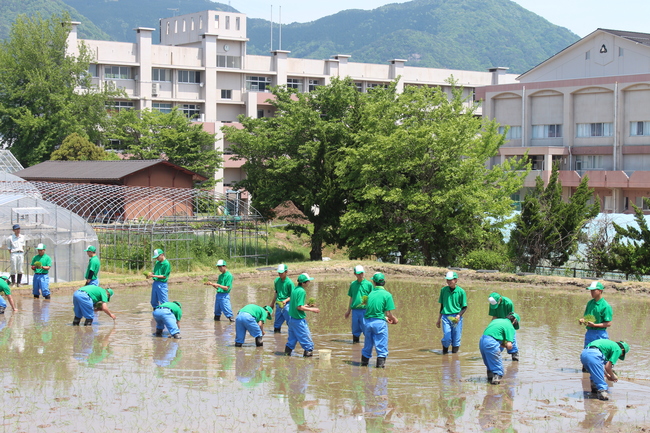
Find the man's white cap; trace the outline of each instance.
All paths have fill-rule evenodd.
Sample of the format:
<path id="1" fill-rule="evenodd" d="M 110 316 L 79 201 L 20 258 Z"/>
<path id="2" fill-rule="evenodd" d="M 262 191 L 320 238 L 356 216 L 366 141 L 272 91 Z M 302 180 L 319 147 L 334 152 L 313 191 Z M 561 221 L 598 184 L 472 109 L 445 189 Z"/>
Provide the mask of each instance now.
<path id="1" fill-rule="evenodd" d="M 46 248 L 45 244 L 41 243 L 39 243 L 36 248 L 38 250 L 45 250 Z"/>
<path id="2" fill-rule="evenodd" d="M 491 305 L 497 305 L 498 302 L 493 297 L 489 297 L 488 300 Z"/>
<path id="3" fill-rule="evenodd" d="M 278 274 L 279 273 L 283 273 L 287 271 L 288 269 L 288 267 L 284 264 L 280 264 L 277 269 Z"/>
<path id="4" fill-rule="evenodd" d="M 446 280 L 452 280 L 458 278 L 457 273 L 453 271 L 448 271 L 446 275 Z"/>
<path id="5" fill-rule="evenodd" d="M 359 265 L 356 265 L 354 268 L 354 273 L 357 274 L 365 273 L 363 266 Z"/>

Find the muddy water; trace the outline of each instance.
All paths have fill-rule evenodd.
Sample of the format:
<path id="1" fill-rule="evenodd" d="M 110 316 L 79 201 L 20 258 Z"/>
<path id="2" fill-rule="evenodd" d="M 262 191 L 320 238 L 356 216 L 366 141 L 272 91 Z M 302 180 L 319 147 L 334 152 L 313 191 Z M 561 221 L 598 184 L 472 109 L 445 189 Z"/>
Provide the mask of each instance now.
<path id="1" fill-rule="evenodd" d="M 15 295 L 21 311 L 0 316 L 0 337 L 3 417 L 0 431 L 133 432 L 215 431 L 248 432 L 321 431 L 325 432 L 440 431 L 476 432 L 487 431 L 634 431 L 637 426 L 650 427 L 650 330 L 648 324 L 649 300 L 605 294 L 615 313 L 610 339 L 626 339 L 632 347 L 630 355 L 615 367 L 622 379 L 611 387 L 610 402 L 600 402 L 583 391 L 589 389 L 588 376 L 581 373 L 579 359 L 585 329 L 576 324 L 590 295 L 506 287 L 466 287 L 469 302 L 460 354 L 440 355 L 440 332 L 436 327 L 439 282 L 389 279 L 387 287 L 394 295 L 400 324 L 390 327 L 389 353 L 386 370 L 358 367 L 361 345 L 352 345 L 349 324 L 343 317 L 348 301 L 346 294 L 350 278 L 318 277 L 307 294 L 316 298 L 322 312 L 307 317 L 317 349 L 332 349 L 331 361 L 279 356 L 286 341 L 286 326 L 280 334 L 266 333 L 264 348 L 255 348 L 249 335 L 244 348 L 234 348 L 234 323 L 212 321 L 214 290 L 199 285 L 170 287 L 170 299 L 183 302 L 182 340 L 154 338 L 148 289 L 119 289 L 109 306 L 119 316 L 115 323 L 103 313 L 92 327 L 72 327 L 71 294 L 56 296 L 49 302 Z M 518 334 L 521 362 L 505 361 L 506 375 L 502 385 L 488 385 L 478 347 L 479 338 L 489 320 L 487 297 L 494 289 L 511 298 L 522 317 L 522 327 Z M 273 275 L 265 280 L 236 282 L 231 298 L 235 311 L 247 303 L 267 304 L 271 299 L 270 285 Z"/>

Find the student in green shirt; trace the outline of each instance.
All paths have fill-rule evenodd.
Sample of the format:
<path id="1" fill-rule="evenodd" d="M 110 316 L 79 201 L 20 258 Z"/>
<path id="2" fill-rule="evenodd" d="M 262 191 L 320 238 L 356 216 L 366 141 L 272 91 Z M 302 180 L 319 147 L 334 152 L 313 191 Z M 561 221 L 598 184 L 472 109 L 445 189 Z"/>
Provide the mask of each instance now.
<path id="1" fill-rule="evenodd" d="M 584 348 L 587 348 L 591 342 L 600 339 L 609 339 L 607 328 L 611 326 L 611 322 L 613 317 L 613 311 L 611 307 L 602 296 L 604 289 L 603 283 L 595 281 L 586 289 L 590 291 L 592 299 L 588 301 L 587 305 L 585 309 L 584 315 L 592 315 L 596 318 L 591 322 L 586 322 L 584 318 L 579 319 L 579 322 L 586 325 L 586 331 L 584 341 Z"/>
<path id="2" fill-rule="evenodd" d="M 630 350 L 630 346 L 624 341 L 615 342 L 608 339 L 599 339 L 590 342 L 588 347 L 584 349 L 581 354 L 581 361 L 585 369 L 590 373 L 591 387 L 591 392 L 596 394 L 600 400 L 608 400 L 608 386 L 605 379 L 615 382 L 619 381 L 613 370 L 613 367 L 619 359 L 623 361 Z"/>
<path id="3" fill-rule="evenodd" d="M 99 282 L 98 278 L 100 269 L 100 260 L 96 252 L 96 247 L 91 245 L 84 250 L 89 258 L 88 265 L 85 274 L 86 281 L 86 285 L 92 285 L 99 286 Z"/>
<path id="4" fill-rule="evenodd" d="M 162 249 L 155 249 L 152 258 L 156 260 L 153 271 L 149 273 L 148 278 L 153 278 L 151 298 L 151 304 L 154 309 L 159 305 L 168 301 L 168 279 L 171 272 L 171 266 Z"/>
<path id="5" fill-rule="evenodd" d="M 352 312 L 352 321 L 351 325 L 353 338 L 353 343 L 360 343 L 360 335 L 363 333 L 365 325 L 364 319 L 365 313 L 365 305 L 363 302 L 363 297 L 369 295 L 373 288 L 373 284 L 365 278 L 365 271 L 362 265 L 357 265 L 354 269 L 356 279 L 351 282 L 348 292 L 350 299 L 348 308 L 345 315 L 346 320 Z"/>
<path id="6" fill-rule="evenodd" d="M 276 312 L 274 323 L 274 333 L 280 333 L 282 324 L 286 321 L 287 325 L 289 322 L 289 311 L 291 294 L 295 286 L 292 280 L 288 276 L 288 267 L 284 264 L 280 264 L 277 269 L 278 277 L 275 278 L 274 283 L 274 294 L 270 305 L 275 306 Z"/>
<path id="7" fill-rule="evenodd" d="M 488 314 L 492 317 L 493 320 L 499 318 L 506 318 L 509 314 L 514 313 L 514 304 L 510 299 L 496 292 L 492 292 L 488 298 L 489 306 Z M 519 362 L 519 357 L 518 348 L 516 340 L 516 332 L 512 344 L 512 348 L 506 352 L 511 355 L 512 361 Z"/>
<path id="8" fill-rule="evenodd" d="M 12 298 L 9 283 L 8 285 L 9 277 L 4 275 L 0 277 L 0 292 L 5 294 L 14 312 L 18 310 L 17 309 Z M 6 303 L 3 297 L 0 295 L 0 314 L 4 314 L 6 307 Z"/>
<path id="9" fill-rule="evenodd" d="M 204 284 L 210 285 L 217 289 L 214 308 L 214 321 L 220 321 L 222 311 L 231 323 L 234 321 L 229 295 L 233 284 L 233 276 L 226 268 L 227 264 L 225 260 L 218 260 L 216 265 L 219 270 L 220 274 L 216 283 L 209 281 Z"/>
<path id="10" fill-rule="evenodd" d="M 291 301 L 289 311 L 289 320 L 288 325 L 289 327 L 288 338 L 285 349 L 285 354 L 290 356 L 298 341 L 304 350 L 303 357 L 311 357 L 313 354 L 313 342 L 306 319 L 306 312 L 320 313 L 320 310 L 316 307 L 311 307 L 307 305 L 305 300 L 306 294 L 305 289 L 313 279 L 308 274 L 304 273 L 298 276 L 298 286 L 292 290 Z"/>
<path id="11" fill-rule="evenodd" d="M 245 340 L 246 330 L 250 333 L 251 336 L 255 338 L 255 342 L 257 347 L 263 346 L 262 338 L 265 333 L 263 327 L 266 320 L 271 320 L 273 309 L 269 306 L 261 307 L 252 303 L 244 307 L 238 312 L 236 320 L 236 330 L 235 347 L 242 347 Z"/>
<path id="12" fill-rule="evenodd" d="M 395 308 L 392 294 L 385 290 L 385 276 L 378 272 L 373 275 L 372 279 L 374 286 L 368 297 L 365 315 L 364 344 L 361 360 L 361 366 L 367 366 L 372 355 L 372 349 L 375 348 L 377 356 L 376 368 L 384 368 L 388 351 L 388 323 L 393 324 L 398 324 L 398 319 L 391 313 Z"/>
<path id="13" fill-rule="evenodd" d="M 457 353 L 460 348 L 463 324 L 463 316 L 467 309 L 467 297 L 465 292 L 461 287 L 457 285 L 458 276 L 456 272 L 450 271 L 446 275 L 446 279 L 447 285 L 441 289 L 439 297 L 440 309 L 439 317 L 436 324 L 437 328 L 441 328 L 441 323 L 443 332 L 442 345 L 442 353 L 447 355 L 450 343 L 452 346 L 452 353 Z"/>
<path id="14" fill-rule="evenodd" d="M 164 328 L 167 327 L 171 337 L 175 339 L 181 339 L 179 327 L 179 323 L 182 317 L 182 307 L 181 303 L 177 301 L 166 302 L 156 307 L 153 312 L 153 317 L 156 322 L 156 329 L 155 336 L 162 337 Z"/>
<path id="15" fill-rule="evenodd" d="M 107 305 L 114 293 L 112 289 L 108 288 L 105 289 L 97 286 L 87 285 L 77 290 L 73 295 L 73 304 L 75 316 L 72 325 L 79 326 L 82 317 L 86 318 L 84 326 L 92 325 L 95 311 L 103 311 L 115 321 L 116 317 L 109 309 Z"/>
<path id="16" fill-rule="evenodd" d="M 516 329 L 519 329 L 520 316 L 516 313 L 511 313 L 505 319 L 498 318 L 491 321 L 486 328 L 479 342 L 479 347 L 484 363 L 487 368 L 487 374 L 488 382 L 492 384 L 499 384 L 504 374 L 501 352 L 502 348 L 511 349 Z"/>
<path id="17" fill-rule="evenodd" d="M 34 272 L 33 281 L 33 295 L 35 299 L 38 299 L 41 293 L 45 299 L 50 300 L 49 279 L 48 274 L 52 264 L 51 258 L 45 253 L 46 247 L 44 243 L 39 243 L 36 248 L 38 253 L 34 256 L 31 263 L 31 267 Z"/>

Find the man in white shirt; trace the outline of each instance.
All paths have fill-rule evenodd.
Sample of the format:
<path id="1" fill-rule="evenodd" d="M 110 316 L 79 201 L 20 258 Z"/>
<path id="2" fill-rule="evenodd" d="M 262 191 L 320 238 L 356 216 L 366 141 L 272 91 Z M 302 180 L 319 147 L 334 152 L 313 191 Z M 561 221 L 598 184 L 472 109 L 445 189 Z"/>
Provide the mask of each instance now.
<path id="1" fill-rule="evenodd" d="M 24 265 L 25 241 L 26 241 L 25 236 L 20 234 L 20 226 L 14 223 L 13 228 L 14 233 L 6 241 L 6 246 L 10 251 L 10 264 L 11 262 L 10 277 L 12 286 L 19 287 L 21 283 Z M 15 279 L 17 274 L 17 280 Z"/>

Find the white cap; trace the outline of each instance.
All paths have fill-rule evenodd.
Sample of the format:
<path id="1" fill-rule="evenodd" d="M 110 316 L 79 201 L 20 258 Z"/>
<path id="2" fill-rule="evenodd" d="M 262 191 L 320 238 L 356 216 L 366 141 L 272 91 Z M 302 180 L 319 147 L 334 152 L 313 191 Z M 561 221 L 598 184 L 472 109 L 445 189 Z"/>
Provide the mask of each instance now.
<path id="1" fill-rule="evenodd" d="M 287 271 L 288 269 L 288 267 L 284 264 L 280 264 L 277 269 L 278 274 L 279 273 L 283 273 Z"/>
<path id="2" fill-rule="evenodd" d="M 39 243 L 36 248 L 38 250 L 45 250 L 46 248 L 45 244 L 41 243 Z"/>
<path id="3" fill-rule="evenodd" d="M 365 273 L 363 266 L 359 265 L 356 265 L 354 268 L 354 273 L 357 274 Z"/>
<path id="4" fill-rule="evenodd" d="M 452 280 L 457 278 L 457 276 L 456 272 L 452 271 L 448 271 L 445 278 L 447 280 Z"/>
<path id="5" fill-rule="evenodd" d="M 498 302 L 493 297 L 489 297 L 488 300 L 491 305 L 497 305 Z"/>
<path id="6" fill-rule="evenodd" d="M 223 260 L 218 260 L 218 263 L 217 261 L 216 266 L 226 266 L 226 262 Z"/>

